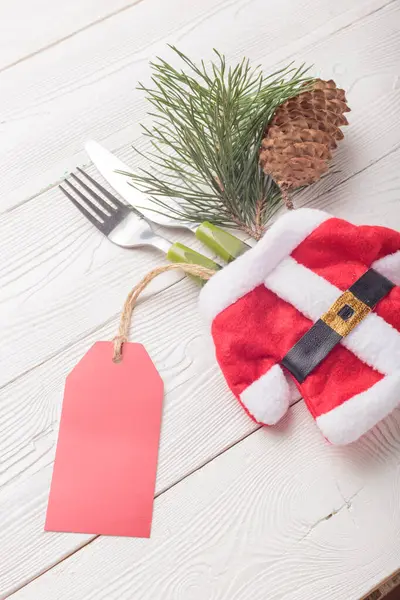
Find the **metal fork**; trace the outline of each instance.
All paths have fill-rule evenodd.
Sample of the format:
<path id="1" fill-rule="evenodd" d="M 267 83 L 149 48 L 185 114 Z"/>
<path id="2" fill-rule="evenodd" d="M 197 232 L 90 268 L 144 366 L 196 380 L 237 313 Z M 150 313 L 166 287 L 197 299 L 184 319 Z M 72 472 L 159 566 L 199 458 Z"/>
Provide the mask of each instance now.
<path id="1" fill-rule="evenodd" d="M 78 166 L 77 170 L 102 194 L 99 194 L 75 174 L 71 172 L 71 178 L 79 184 L 80 188 L 74 185 L 68 179 L 64 179 L 70 191 L 61 185 L 59 187 L 66 196 L 91 223 L 113 243 L 124 248 L 134 248 L 142 246 L 152 246 L 164 252 L 170 262 L 183 262 L 205 266 L 211 269 L 219 269 L 220 265 L 203 255 L 180 243 L 173 243 L 164 237 L 155 233 L 149 223 L 138 210 L 123 203 Z"/>

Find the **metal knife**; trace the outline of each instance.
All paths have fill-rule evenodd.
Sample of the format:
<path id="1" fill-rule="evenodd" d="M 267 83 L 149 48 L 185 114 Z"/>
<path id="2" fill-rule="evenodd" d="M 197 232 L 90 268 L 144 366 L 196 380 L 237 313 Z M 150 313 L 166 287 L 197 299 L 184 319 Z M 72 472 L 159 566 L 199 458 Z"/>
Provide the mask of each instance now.
<path id="1" fill-rule="evenodd" d="M 182 228 L 192 231 L 199 240 L 227 262 L 232 261 L 251 247 L 231 234 L 208 222 L 198 223 L 177 220 L 158 212 L 160 208 L 148 197 L 142 192 L 134 188 L 129 177 L 116 171 L 132 172 L 132 169 L 113 154 L 96 142 L 91 140 L 85 144 L 86 152 L 98 170 L 108 182 L 130 205 L 139 210 L 147 220 L 165 227 Z M 171 199 L 171 207 L 179 209 L 179 204 Z"/>

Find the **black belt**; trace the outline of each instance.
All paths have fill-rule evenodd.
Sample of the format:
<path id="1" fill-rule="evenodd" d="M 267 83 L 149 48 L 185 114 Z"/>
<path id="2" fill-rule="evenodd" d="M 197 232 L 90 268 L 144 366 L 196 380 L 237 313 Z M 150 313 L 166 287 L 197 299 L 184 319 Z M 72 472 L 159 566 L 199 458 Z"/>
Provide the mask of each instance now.
<path id="1" fill-rule="evenodd" d="M 373 269 L 369 269 L 345 292 L 340 296 L 332 306 L 307 332 L 289 351 L 280 363 L 289 370 L 299 383 L 303 382 L 306 378 L 322 361 L 341 340 L 346 336 L 367 316 L 380 300 L 386 296 L 394 286 L 392 282 Z"/>

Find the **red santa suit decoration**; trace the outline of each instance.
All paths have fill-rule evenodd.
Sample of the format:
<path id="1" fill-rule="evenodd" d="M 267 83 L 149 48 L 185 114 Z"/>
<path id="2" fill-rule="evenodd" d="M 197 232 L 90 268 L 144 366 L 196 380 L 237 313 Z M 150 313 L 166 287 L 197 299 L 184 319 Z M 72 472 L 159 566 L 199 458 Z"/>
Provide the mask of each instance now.
<path id="1" fill-rule="evenodd" d="M 384 227 L 356 226 L 318 210 L 300 209 L 286 214 L 271 227 L 257 245 L 216 274 L 203 288 L 200 298 L 200 309 L 210 323 L 218 361 L 230 388 L 252 419 L 261 424 L 274 425 L 285 415 L 291 401 L 302 395 L 324 436 L 335 445 L 353 442 L 391 412 L 400 402 L 400 233 Z"/>

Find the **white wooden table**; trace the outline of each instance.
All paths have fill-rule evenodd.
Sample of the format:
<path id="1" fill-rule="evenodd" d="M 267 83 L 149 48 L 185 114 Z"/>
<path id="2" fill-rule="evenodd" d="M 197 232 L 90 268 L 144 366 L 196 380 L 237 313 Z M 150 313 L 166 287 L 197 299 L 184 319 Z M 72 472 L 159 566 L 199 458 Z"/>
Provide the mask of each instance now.
<path id="1" fill-rule="evenodd" d="M 287 418 L 276 428 L 258 429 L 233 400 L 216 365 L 207 332 L 201 324 L 196 307 L 198 290 L 192 282 L 175 275 L 160 277 L 135 313 L 132 338 L 145 344 L 165 380 L 166 390 L 153 528 L 150 541 L 42 532 L 66 374 L 96 339 L 110 339 L 116 331 L 120 308 L 130 287 L 153 266 L 164 263 L 162 256 L 149 250 L 125 251 L 110 244 L 63 197 L 56 184 L 74 166 L 88 163 L 82 147 L 87 138 L 96 138 L 128 162 L 135 160 L 130 145 L 137 142 L 146 108 L 143 96 L 135 90 L 138 81 L 149 77 L 148 61 L 157 55 L 170 56 L 166 43 L 173 43 L 196 59 L 210 57 L 214 46 L 234 61 L 245 55 L 269 71 L 290 61 L 314 63 L 313 74 L 335 79 L 348 93 L 350 126 L 336 156 L 336 171 L 302 196 L 301 201 L 360 223 L 376 223 L 400 228 L 400 6 L 398 0 L 71 0 L 67 2 L 3 0 L 0 9 L 0 298 L 1 304 L 0 417 L 0 597 L 16 600 L 310 600 L 356 600 L 400 567 L 400 410 L 352 447 L 336 448 L 325 443 L 301 401 L 292 407 Z M 178 232 L 177 239 L 200 248 L 190 237 Z"/>

